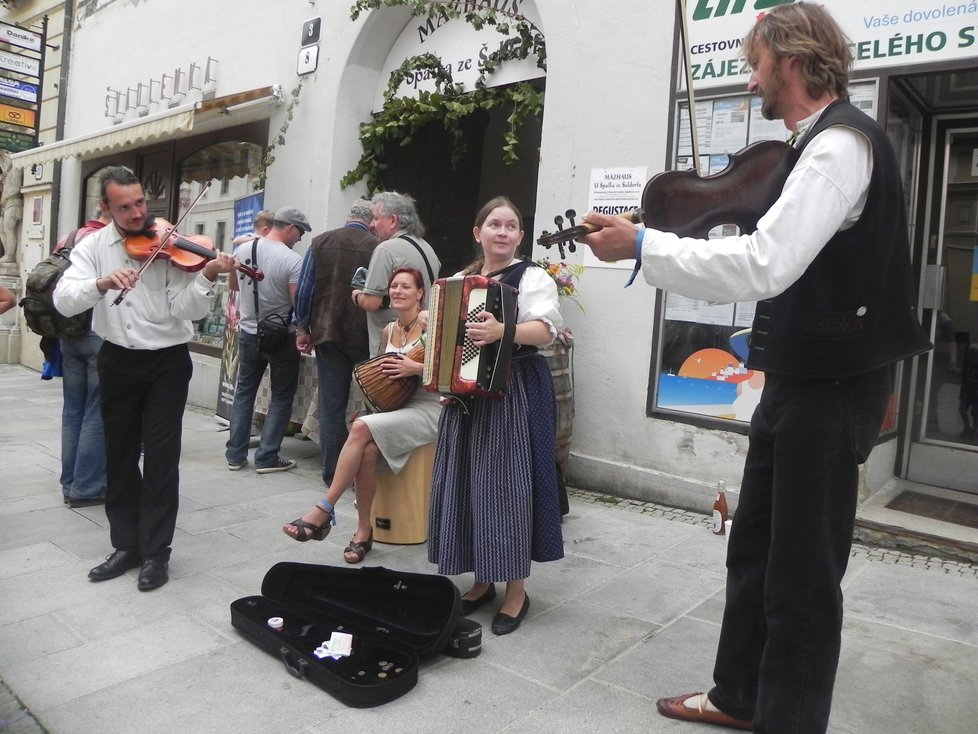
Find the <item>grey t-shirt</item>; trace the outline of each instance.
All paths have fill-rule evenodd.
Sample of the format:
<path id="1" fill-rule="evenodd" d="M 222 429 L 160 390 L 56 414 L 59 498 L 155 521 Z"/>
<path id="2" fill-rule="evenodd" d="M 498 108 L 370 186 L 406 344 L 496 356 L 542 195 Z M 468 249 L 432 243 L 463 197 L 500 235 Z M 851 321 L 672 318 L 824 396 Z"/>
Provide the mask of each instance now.
<path id="1" fill-rule="evenodd" d="M 292 308 L 292 301 L 289 286 L 297 284 L 301 275 L 302 258 L 285 244 L 265 238 L 259 238 L 257 250 L 257 269 L 266 276 L 258 284 L 259 306 L 259 316 L 263 319 L 275 313 L 287 319 Z M 240 329 L 250 334 L 257 333 L 257 324 L 255 316 L 254 288 L 249 277 L 238 270 Z M 252 239 L 235 248 L 234 255 L 240 262 L 253 266 Z"/>
<path id="2" fill-rule="evenodd" d="M 427 309 L 427 296 L 430 292 L 431 284 L 425 260 L 415 247 L 402 237 L 405 233 L 401 230 L 392 238 L 379 244 L 373 252 L 368 269 L 368 276 L 362 292 L 382 298 L 387 295 L 387 288 L 392 272 L 400 267 L 409 267 L 417 269 L 422 275 L 425 285 L 426 298 L 421 307 Z M 382 308 L 375 312 L 367 312 L 369 346 L 371 358 L 379 353 L 381 336 L 384 326 L 396 318 L 396 312 L 390 308 Z M 436 280 L 442 265 L 431 247 L 423 238 L 410 235 L 424 252 Z"/>

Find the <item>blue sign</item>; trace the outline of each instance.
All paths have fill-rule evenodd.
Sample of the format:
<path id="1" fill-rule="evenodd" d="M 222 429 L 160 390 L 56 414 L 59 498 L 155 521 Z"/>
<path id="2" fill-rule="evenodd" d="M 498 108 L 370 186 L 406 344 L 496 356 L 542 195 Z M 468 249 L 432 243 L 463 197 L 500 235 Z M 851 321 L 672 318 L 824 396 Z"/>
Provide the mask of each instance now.
<path id="1" fill-rule="evenodd" d="M 254 221 L 255 217 L 264 207 L 264 191 L 254 194 L 236 199 L 234 203 L 234 237 L 251 234 L 254 230 Z"/>
<path id="2" fill-rule="evenodd" d="M 36 85 L 10 79 L 0 76 L 0 96 L 12 98 L 33 103 L 37 103 L 38 99 L 38 89 Z"/>

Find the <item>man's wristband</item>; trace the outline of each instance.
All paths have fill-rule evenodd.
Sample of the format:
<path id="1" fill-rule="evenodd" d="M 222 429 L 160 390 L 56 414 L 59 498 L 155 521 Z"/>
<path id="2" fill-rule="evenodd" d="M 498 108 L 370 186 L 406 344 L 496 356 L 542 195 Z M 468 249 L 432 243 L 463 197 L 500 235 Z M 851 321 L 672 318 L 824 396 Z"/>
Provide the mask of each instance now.
<path id="1" fill-rule="evenodd" d="M 360 297 L 363 295 L 362 292 L 358 291 L 354 296 L 354 303 L 358 306 L 360 305 L 359 302 Z"/>

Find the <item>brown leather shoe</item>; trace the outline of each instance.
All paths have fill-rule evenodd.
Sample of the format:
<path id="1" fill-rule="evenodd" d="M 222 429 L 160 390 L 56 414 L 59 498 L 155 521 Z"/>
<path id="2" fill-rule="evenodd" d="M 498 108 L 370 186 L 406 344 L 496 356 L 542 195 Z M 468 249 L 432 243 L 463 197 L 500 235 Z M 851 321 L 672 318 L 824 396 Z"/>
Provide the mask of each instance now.
<path id="1" fill-rule="evenodd" d="M 736 719 L 724 713 L 710 711 L 705 709 L 691 708 L 685 707 L 684 702 L 689 698 L 703 695 L 701 691 L 675 697 L 659 699 L 656 703 L 656 708 L 662 716 L 679 720 L 703 723 L 707 723 L 750 731 L 752 730 L 752 722 L 744 720 Z"/>

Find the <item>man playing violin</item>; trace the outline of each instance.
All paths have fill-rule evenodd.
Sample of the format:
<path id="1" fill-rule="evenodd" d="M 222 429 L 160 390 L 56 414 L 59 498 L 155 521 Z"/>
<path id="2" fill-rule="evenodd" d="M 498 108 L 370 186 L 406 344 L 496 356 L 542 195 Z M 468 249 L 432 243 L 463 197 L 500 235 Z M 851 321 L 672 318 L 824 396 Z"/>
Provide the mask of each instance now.
<path id="1" fill-rule="evenodd" d="M 696 299 L 726 302 L 757 300 L 747 367 L 764 372 L 766 384 L 752 419 L 739 503 L 728 544 L 726 601 L 711 691 L 661 699 L 656 704 L 662 716 L 750 730 L 760 734 L 821 733 L 827 729 L 841 640 L 842 596 L 840 585 L 849 557 L 857 498 L 858 468 L 875 444 L 891 396 L 893 364 L 930 348 L 915 311 L 907 223 L 899 169 L 887 136 L 874 121 L 847 102 L 852 57 L 846 36 L 824 8 L 808 2 L 777 6 L 759 19 L 742 44 L 752 71 L 747 89 L 761 96 L 764 117 L 781 120 L 796 134 L 794 166 L 778 198 L 752 232 L 707 241 L 635 226 L 619 218 L 590 213 L 584 220 L 603 229 L 582 239 L 602 261 L 636 257 L 649 284 Z"/>
<path id="2" fill-rule="evenodd" d="M 193 321 L 207 316 L 214 294 L 213 285 L 220 274 L 234 272 L 238 262 L 228 254 L 219 252 L 197 272 L 187 272 L 157 258 L 142 270 L 126 250 L 126 236 L 144 235 L 148 206 L 139 179 L 129 169 L 117 166 L 106 170 L 100 175 L 101 210 L 110 216 L 112 223 L 80 242 L 71 253 L 71 263 L 53 293 L 56 308 L 68 316 L 94 307 L 93 329 L 104 341 L 98 356 L 102 416 L 105 430 L 107 482 L 105 506 L 114 553 L 88 573 L 92 581 L 108 580 L 139 567 L 138 589 L 145 592 L 165 584 L 178 509 L 182 419 L 193 369 L 187 344 L 193 337 Z M 115 304 L 120 290 L 128 291 L 125 299 Z M 141 447 L 144 451 L 142 472 L 140 466 Z"/>

